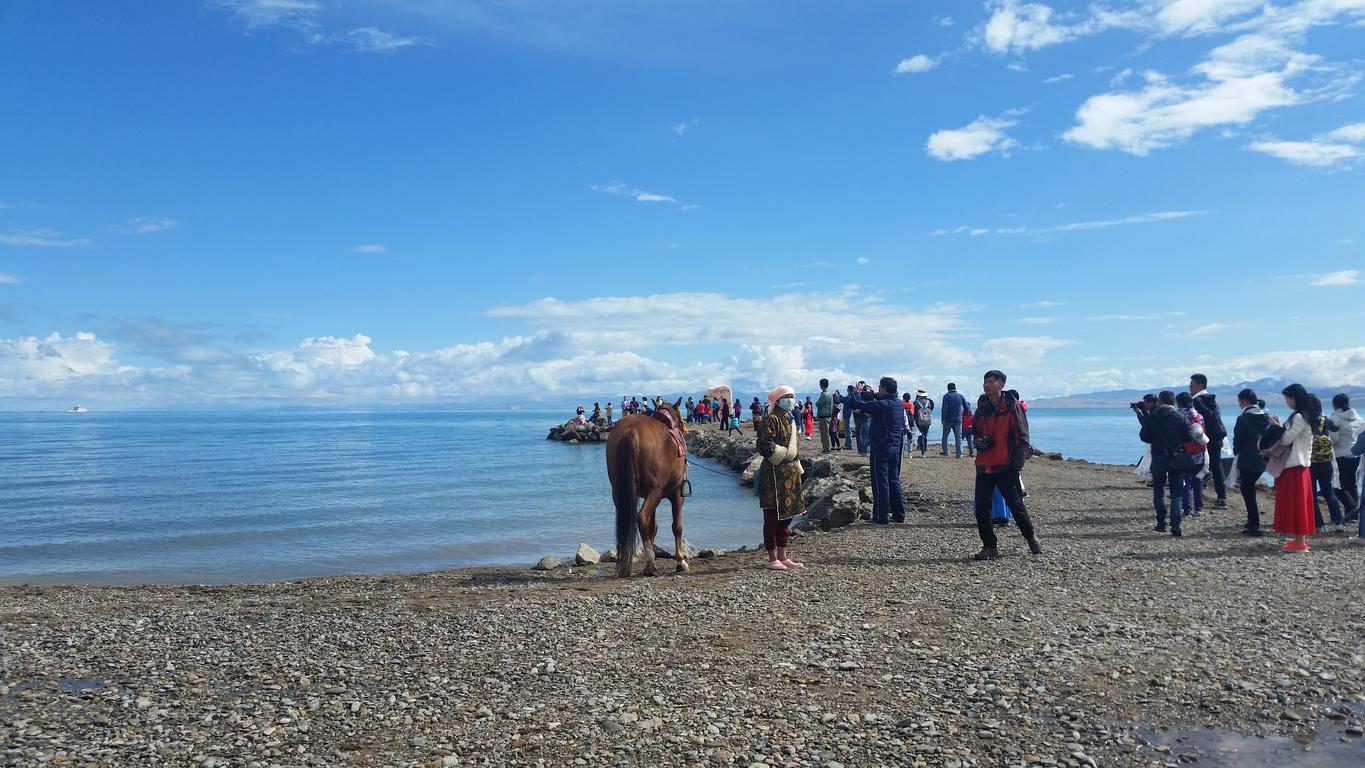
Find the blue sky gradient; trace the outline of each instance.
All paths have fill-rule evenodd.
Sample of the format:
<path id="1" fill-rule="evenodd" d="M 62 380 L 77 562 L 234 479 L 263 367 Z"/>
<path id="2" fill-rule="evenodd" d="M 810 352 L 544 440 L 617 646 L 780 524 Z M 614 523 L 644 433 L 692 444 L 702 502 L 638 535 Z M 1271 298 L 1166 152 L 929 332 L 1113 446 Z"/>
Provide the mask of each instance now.
<path id="1" fill-rule="evenodd" d="M 500 394 L 559 401 L 732 384 L 742 391 L 890 373 L 933 390 L 999 366 L 1032 397 L 1179 381 L 1195 368 L 1229 381 L 1281 375 L 1314 383 L 1365 385 L 1365 177 L 1365 0 L 1123 0 L 1111 3 L 615 3 L 227 0 L 196 3 L 0 3 L 0 407 L 157 407 L 237 402 L 451 404 Z"/>

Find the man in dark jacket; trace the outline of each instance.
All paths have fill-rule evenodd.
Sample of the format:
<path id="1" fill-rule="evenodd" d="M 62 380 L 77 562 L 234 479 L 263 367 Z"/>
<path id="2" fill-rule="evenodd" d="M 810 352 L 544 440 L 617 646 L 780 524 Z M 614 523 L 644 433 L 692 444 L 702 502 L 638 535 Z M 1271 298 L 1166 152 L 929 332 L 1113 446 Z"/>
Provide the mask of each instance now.
<path id="1" fill-rule="evenodd" d="M 905 429 L 905 410 L 898 396 L 898 384 L 894 378 L 882 377 L 875 398 L 869 387 L 862 385 L 861 399 L 851 401 L 852 408 L 858 416 L 869 420 L 870 463 L 874 498 L 874 523 L 905 522 L 905 515 L 901 482 L 901 462 Z"/>
<path id="2" fill-rule="evenodd" d="M 947 387 L 948 391 L 943 396 L 940 402 L 941 440 L 941 455 L 948 456 L 948 436 L 951 431 L 954 437 L 956 458 L 962 458 L 961 446 L 963 413 L 968 408 L 968 404 L 964 396 L 957 392 L 955 383 L 948 383 Z"/>
<path id="3" fill-rule="evenodd" d="M 1175 396 L 1173 391 L 1165 390 L 1158 394 L 1158 406 L 1146 416 L 1142 423 L 1140 439 L 1151 446 L 1152 455 L 1151 468 L 1153 480 L 1153 499 L 1157 522 L 1155 530 L 1161 532 L 1167 531 L 1165 494 L 1168 487 L 1171 495 L 1170 524 L 1171 535 L 1177 537 L 1181 536 L 1183 472 L 1171 465 L 1178 454 L 1185 453 L 1184 445 L 1189 439 L 1189 424 L 1181 414 L 1175 410 Z"/>
<path id="4" fill-rule="evenodd" d="M 1222 420 L 1220 410 L 1213 393 L 1207 391 L 1207 378 L 1204 374 L 1196 373 L 1191 376 L 1189 389 L 1194 398 L 1193 407 L 1203 417 L 1205 432 L 1209 440 L 1207 448 L 1210 461 L 1210 469 L 1217 498 L 1214 505 L 1215 509 L 1225 509 L 1227 505 L 1225 480 L 1221 454 L 1224 441 L 1227 436 L 1227 430 Z"/>
<path id="5" fill-rule="evenodd" d="M 1240 490 L 1247 510 L 1247 523 L 1241 533 L 1250 536 L 1262 536 L 1256 492 L 1259 479 L 1266 469 L 1266 459 L 1259 451 L 1259 443 L 1270 423 L 1268 414 L 1258 406 L 1256 392 L 1244 388 L 1238 395 L 1238 403 L 1242 410 L 1235 423 L 1233 438 L 1233 449 L 1236 455 L 1236 466 Z"/>
<path id="6" fill-rule="evenodd" d="M 973 419 L 973 432 L 977 449 L 974 500 L 975 519 L 983 547 L 974 559 L 986 560 L 998 558 L 997 539 L 991 519 L 994 492 L 998 489 L 1013 513 L 1015 522 L 1033 554 L 1042 553 L 1030 515 L 1025 506 L 1019 472 L 1032 451 L 1027 418 L 1017 399 L 1004 392 L 1006 377 L 1000 370 L 990 370 L 983 376 L 983 392 Z"/>
<path id="7" fill-rule="evenodd" d="M 816 428 L 821 437 L 822 454 L 831 451 L 831 444 L 829 426 L 830 420 L 834 416 L 835 400 L 834 395 L 828 392 L 829 384 L 828 379 L 823 378 L 819 380 L 820 394 L 815 402 L 815 414 Z"/>

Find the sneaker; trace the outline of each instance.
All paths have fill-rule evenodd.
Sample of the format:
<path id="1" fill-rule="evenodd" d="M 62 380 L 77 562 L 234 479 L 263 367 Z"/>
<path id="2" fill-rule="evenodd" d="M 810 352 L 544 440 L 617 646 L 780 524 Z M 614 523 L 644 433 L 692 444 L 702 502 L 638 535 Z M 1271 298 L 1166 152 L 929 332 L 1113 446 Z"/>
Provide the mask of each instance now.
<path id="1" fill-rule="evenodd" d="M 1154 529 L 1155 532 L 1164 533 L 1168 530 L 1165 524 L 1157 524 Z"/>
<path id="2" fill-rule="evenodd" d="M 790 559 L 786 559 L 781 561 L 780 561 L 787 569 L 792 570 L 804 569 L 804 564 Z"/>
<path id="3" fill-rule="evenodd" d="M 1214 503 L 1214 509 L 1227 509 L 1227 500 L 1224 498 L 1219 498 Z"/>
<path id="4" fill-rule="evenodd" d="M 1347 540 L 1347 544 L 1355 546 L 1365 546 L 1365 538 L 1359 535 L 1355 535 L 1357 536 L 1353 536 Z"/>
<path id="5" fill-rule="evenodd" d="M 1033 555 L 1037 555 L 1041 554 L 1041 546 L 1035 537 L 1034 539 L 1028 539 L 1028 546 L 1030 551 Z"/>
<path id="6" fill-rule="evenodd" d="M 1282 545 L 1281 550 L 1285 552 L 1306 552 L 1309 550 L 1309 546 L 1307 542 L 1300 543 L 1292 539 Z"/>
<path id="7" fill-rule="evenodd" d="M 1002 528 L 1004 527 L 1008 527 L 1010 523 L 1010 518 L 996 518 L 992 520 L 992 524 L 996 527 Z"/>
<path id="8" fill-rule="evenodd" d="M 974 560 L 981 561 L 991 560 L 999 558 L 998 550 L 994 548 L 984 547 L 974 556 Z"/>
<path id="9" fill-rule="evenodd" d="M 1183 535 L 1181 529 L 1171 529 L 1171 537 L 1182 537 Z"/>
<path id="10" fill-rule="evenodd" d="M 1260 537 L 1264 536 L 1264 532 L 1258 528 L 1244 528 L 1239 532 L 1249 537 Z"/>

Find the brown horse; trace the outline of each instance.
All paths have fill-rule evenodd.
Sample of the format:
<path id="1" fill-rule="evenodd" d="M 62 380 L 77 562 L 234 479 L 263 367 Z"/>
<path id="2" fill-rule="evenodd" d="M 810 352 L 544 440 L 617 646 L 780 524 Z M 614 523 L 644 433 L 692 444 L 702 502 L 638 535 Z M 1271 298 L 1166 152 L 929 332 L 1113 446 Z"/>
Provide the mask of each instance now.
<path id="1" fill-rule="evenodd" d="M 654 542 L 658 529 L 656 509 L 664 498 L 669 499 L 672 509 L 676 570 L 684 573 L 689 569 L 683 550 L 682 510 L 687 472 L 685 450 L 682 456 L 672 434 L 676 428 L 679 434 L 685 430 L 679 411 L 681 397 L 677 402 L 660 406 L 653 415 L 633 415 L 625 417 L 615 425 L 606 444 L 606 461 L 616 513 L 618 576 L 629 577 L 632 573 L 636 550 L 637 533 L 641 543 L 644 562 L 643 574 L 650 576 L 656 574 Z M 637 510 L 637 503 L 641 498 L 644 504 Z"/>

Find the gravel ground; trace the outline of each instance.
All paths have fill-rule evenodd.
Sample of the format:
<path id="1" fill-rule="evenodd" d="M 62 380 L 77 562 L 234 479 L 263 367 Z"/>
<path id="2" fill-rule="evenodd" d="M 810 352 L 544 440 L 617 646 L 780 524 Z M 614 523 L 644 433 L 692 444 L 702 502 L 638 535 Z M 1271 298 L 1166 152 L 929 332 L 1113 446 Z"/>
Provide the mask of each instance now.
<path id="1" fill-rule="evenodd" d="M 1150 495 L 1127 468 L 1032 460 L 1025 473 L 1044 554 L 1033 558 L 1013 528 L 1002 532 L 1000 561 L 971 562 L 979 543 L 969 515 L 970 463 L 935 456 L 903 462 L 912 506 L 908 525 L 863 525 L 797 538 L 792 551 L 809 565 L 804 572 L 766 573 L 762 554 L 746 551 L 693 562 L 692 573 L 622 581 L 594 568 L 476 570 L 219 587 L 0 587 L 0 764 L 265 766 L 270 765 L 914 765 L 918 766 L 1365 765 L 1360 729 L 1365 715 L 1365 554 L 1338 535 L 1318 536 L 1309 555 L 1281 555 L 1278 538 L 1239 538 L 1240 505 L 1190 521 L 1180 541 L 1151 532 Z"/>

